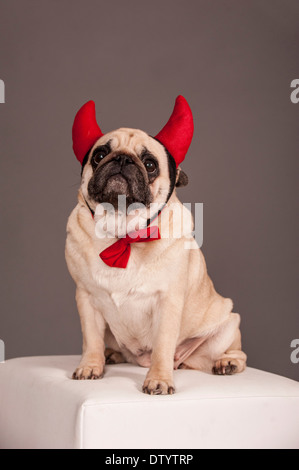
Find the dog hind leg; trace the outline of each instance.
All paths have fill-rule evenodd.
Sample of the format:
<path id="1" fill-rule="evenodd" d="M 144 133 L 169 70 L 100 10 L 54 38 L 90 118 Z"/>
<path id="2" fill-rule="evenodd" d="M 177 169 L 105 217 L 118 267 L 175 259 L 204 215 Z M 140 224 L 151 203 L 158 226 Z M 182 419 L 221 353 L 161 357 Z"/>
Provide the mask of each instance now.
<path id="1" fill-rule="evenodd" d="M 105 351 L 105 359 L 106 359 L 105 363 L 108 364 L 116 364 L 123 363 L 127 362 L 122 353 L 111 348 L 106 348 Z"/>
<path id="2" fill-rule="evenodd" d="M 128 362 L 120 350 L 120 349 L 117 342 L 108 325 L 106 326 L 105 337 L 105 344 L 106 346 L 104 354 L 105 354 L 105 363 L 108 364 L 116 364 Z"/>
<path id="3" fill-rule="evenodd" d="M 241 372 L 246 368 L 247 355 L 241 349 L 241 335 L 239 327 L 240 323 L 240 316 L 232 312 L 227 319 L 212 335 L 208 337 L 203 344 L 179 366 L 179 368 L 186 369 L 193 369 L 207 372 L 211 372 L 217 375 L 230 375 Z"/>
<path id="4" fill-rule="evenodd" d="M 241 334 L 239 328 L 236 332 L 235 339 L 226 352 L 216 361 L 212 371 L 216 375 L 232 375 L 236 373 L 240 373 L 244 371 L 246 367 L 246 363 L 247 357 L 245 353 L 241 349 Z"/>

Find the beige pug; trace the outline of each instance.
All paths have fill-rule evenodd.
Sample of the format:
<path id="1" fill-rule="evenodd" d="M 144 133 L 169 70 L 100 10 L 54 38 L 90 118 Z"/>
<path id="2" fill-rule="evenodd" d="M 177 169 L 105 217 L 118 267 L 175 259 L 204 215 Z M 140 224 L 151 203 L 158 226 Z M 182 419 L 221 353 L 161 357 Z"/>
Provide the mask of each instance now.
<path id="1" fill-rule="evenodd" d="M 97 126 L 93 109 L 79 111 L 75 121 L 73 135 L 75 152 L 82 165 L 82 176 L 77 205 L 70 216 L 67 225 L 66 260 L 70 273 L 76 284 L 76 299 L 83 332 L 83 353 L 81 361 L 73 375 L 74 379 L 97 379 L 103 376 L 105 363 L 129 362 L 148 368 L 142 391 L 151 394 L 172 394 L 174 390 L 173 370 L 177 368 L 194 369 L 227 376 L 242 371 L 246 368 L 246 354 L 241 350 L 240 315 L 232 312 L 233 301 L 218 294 L 208 274 L 204 257 L 192 235 L 193 225 L 191 213 L 186 210 L 177 197 L 176 188 L 187 184 L 188 178 L 179 166 L 186 148 L 180 147 L 181 154 L 176 152 L 191 121 L 189 109 L 179 96 L 172 116 L 156 139 L 141 130 L 123 128 L 104 134 Z M 147 226 L 158 226 L 161 238 L 147 242 L 131 243 L 127 267 L 110 267 L 98 255 L 127 234 L 130 229 L 138 230 Z M 125 209 L 118 206 L 119 196 L 125 197 L 126 203 Z M 185 147 L 191 143 L 190 131 L 187 135 Z M 105 204 L 109 204 L 108 210 L 100 210 Z M 154 220 L 150 220 L 154 208 Z"/>

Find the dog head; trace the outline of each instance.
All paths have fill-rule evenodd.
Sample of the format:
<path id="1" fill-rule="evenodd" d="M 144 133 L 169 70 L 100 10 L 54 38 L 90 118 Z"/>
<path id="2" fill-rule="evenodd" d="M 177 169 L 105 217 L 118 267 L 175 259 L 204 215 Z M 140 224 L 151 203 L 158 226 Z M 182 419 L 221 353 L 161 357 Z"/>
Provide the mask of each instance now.
<path id="1" fill-rule="evenodd" d="M 85 104 L 79 111 L 76 116 L 73 127 L 73 146 L 75 154 L 82 165 L 81 191 L 85 199 L 92 208 L 101 203 L 110 203 L 116 208 L 120 196 L 125 196 L 127 206 L 134 204 L 141 204 L 147 208 L 152 202 L 162 206 L 167 202 L 176 186 L 184 186 L 189 182 L 186 174 L 180 169 L 179 165 L 184 158 L 192 139 L 193 129 L 193 121 L 191 111 L 185 99 L 181 96 L 177 98 L 174 110 L 167 124 L 155 138 L 140 130 L 135 129 L 123 128 L 103 134 L 95 119 L 95 106 L 92 101 Z"/>

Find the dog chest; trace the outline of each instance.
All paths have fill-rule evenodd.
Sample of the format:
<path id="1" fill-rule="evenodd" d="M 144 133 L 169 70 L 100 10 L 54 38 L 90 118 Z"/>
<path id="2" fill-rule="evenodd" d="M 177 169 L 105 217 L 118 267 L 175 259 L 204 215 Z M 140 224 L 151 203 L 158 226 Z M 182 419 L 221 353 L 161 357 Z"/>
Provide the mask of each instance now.
<path id="1" fill-rule="evenodd" d="M 158 295 L 142 295 L 134 293 L 128 293 L 125 297 L 120 293 L 112 293 L 110 297 L 110 305 L 106 307 L 103 315 L 117 341 L 120 346 L 124 346 L 137 356 L 140 350 L 152 349 L 152 338 L 158 313 Z"/>
<path id="2" fill-rule="evenodd" d="M 101 283 L 97 290 L 93 295 L 94 304 L 99 311 L 104 317 L 119 345 L 125 345 L 132 353 L 137 355 L 139 350 L 151 348 L 152 344 L 152 336 L 159 309 L 159 300 L 160 296 L 158 290 L 154 291 L 144 284 L 116 282 L 107 283 L 106 277 Z"/>

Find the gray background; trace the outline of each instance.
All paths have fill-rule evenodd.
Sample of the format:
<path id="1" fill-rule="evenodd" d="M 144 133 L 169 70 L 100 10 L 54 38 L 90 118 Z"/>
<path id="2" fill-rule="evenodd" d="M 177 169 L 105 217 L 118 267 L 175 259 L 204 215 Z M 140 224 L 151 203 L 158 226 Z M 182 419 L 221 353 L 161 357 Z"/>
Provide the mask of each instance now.
<path id="1" fill-rule="evenodd" d="M 72 153 L 71 128 L 76 110 L 89 99 L 96 100 L 98 120 L 103 132 L 124 126 L 137 127 L 155 135 L 169 118 L 177 94 L 183 94 L 191 105 L 195 120 L 195 137 L 183 167 L 190 179 L 190 185 L 178 192 L 183 202 L 204 202 L 204 252 L 210 274 L 219 293 L 233 298 L 236 311 L 241 313 L 244 350 L 248 353 L 250 366 L 299 379 L 299 366 L 290 362 L 290 340 L 299 337 L 298 301 L 298 157 L 299 143 L 298 122 L 299 106 L 290 102 L 290 82 L 299 76 L 299 4 L 297 0 L 166 1 L 26 0 L 0 1 L 0 77 L 6 84 L 6 103 L 0 105 L 1 178 L 1 303 L 0 336 L 6 343 L 6 358 L 31 355 L 76 354 L 81 352 L 81 332 L 74 299 L 74 285 L 67 271 L 64 258 L 65 228 L 68 215 L 76 203 L 76 194 L 80 179 L 80 166 Z"/>

